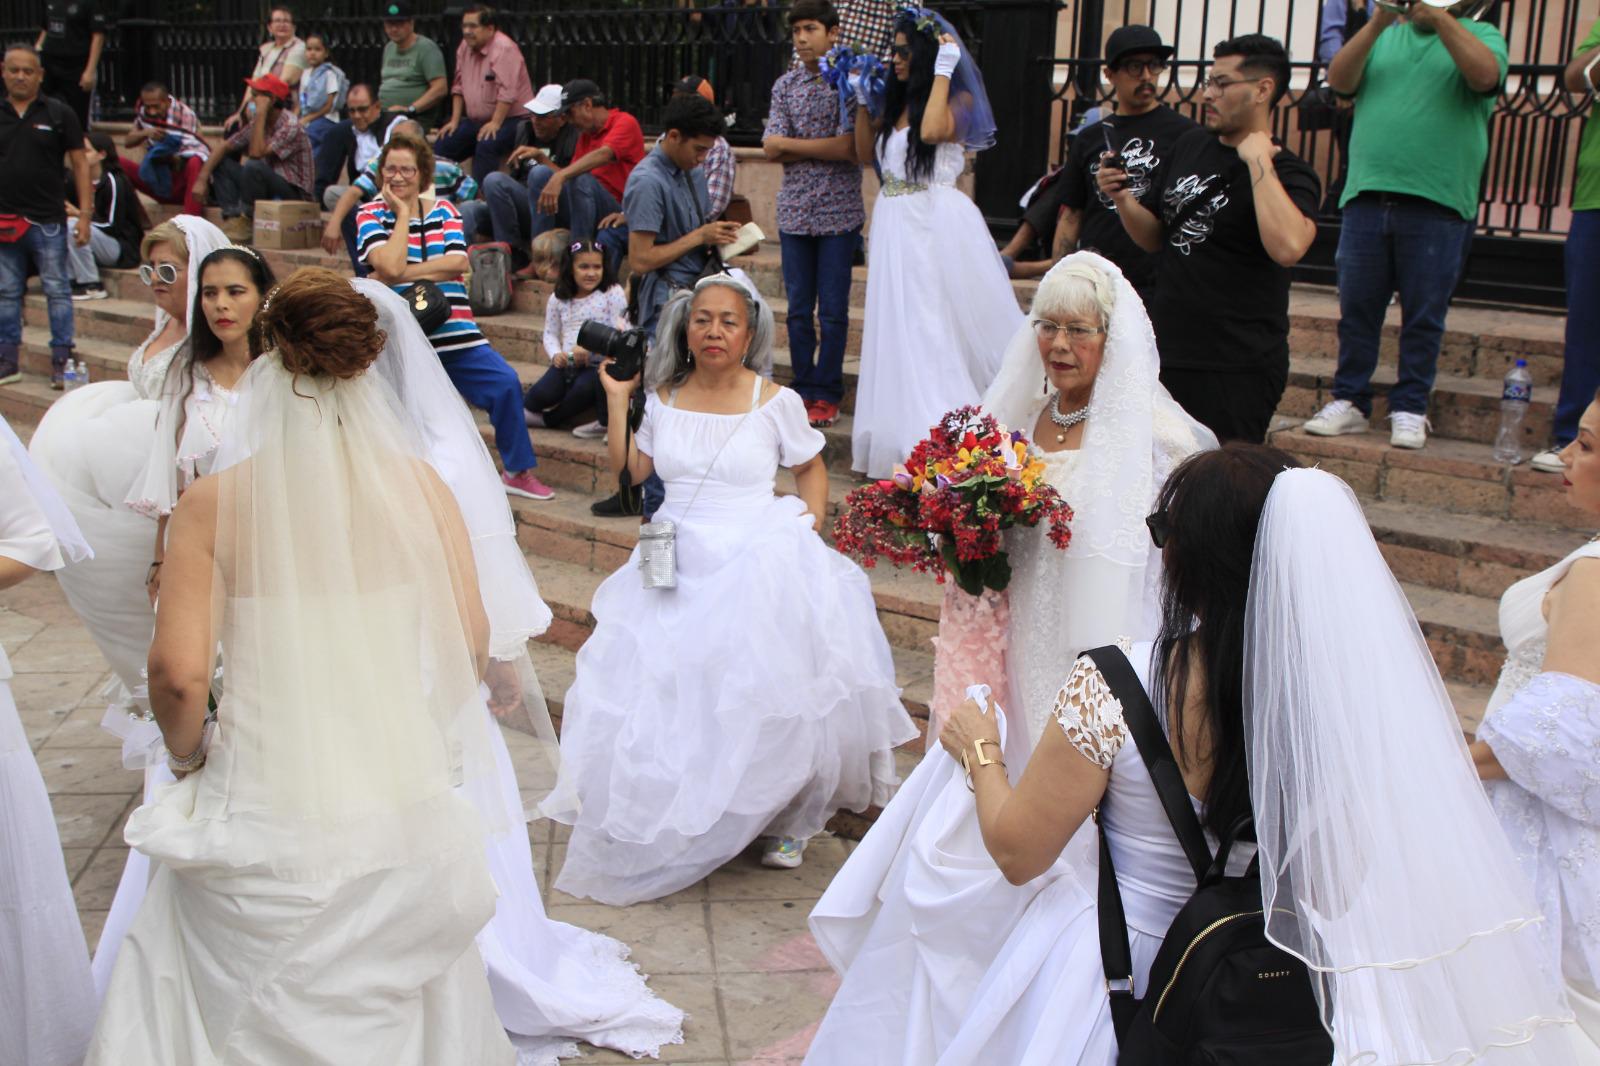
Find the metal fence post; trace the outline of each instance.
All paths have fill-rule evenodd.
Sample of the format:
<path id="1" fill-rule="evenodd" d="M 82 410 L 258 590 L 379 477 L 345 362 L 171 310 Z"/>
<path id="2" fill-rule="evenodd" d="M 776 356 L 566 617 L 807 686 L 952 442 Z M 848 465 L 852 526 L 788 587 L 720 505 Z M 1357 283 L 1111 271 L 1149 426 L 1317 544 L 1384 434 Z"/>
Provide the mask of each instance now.
<path id="1" fill-rule="evenodd" d="M 1042 174 L 1048 162 L 1052 94 L 1050 80 L 1059 0 L 994 0 L 983 5 L 980 65 L 996 121 L 996 147 L 977 155 L 975 200 L 988 221 L 1006 227 L 1014 226 L 1020 214 L 1017 199 Z"/>

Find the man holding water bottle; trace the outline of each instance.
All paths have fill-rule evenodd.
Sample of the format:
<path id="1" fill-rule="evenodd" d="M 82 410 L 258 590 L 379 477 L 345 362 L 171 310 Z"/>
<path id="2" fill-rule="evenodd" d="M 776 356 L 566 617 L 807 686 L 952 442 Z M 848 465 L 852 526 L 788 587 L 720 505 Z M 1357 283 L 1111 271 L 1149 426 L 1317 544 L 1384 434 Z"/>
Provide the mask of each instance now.
<path id="1" fill-rule="evenodd" d="M 1371 377 L 1377 365 L 1380 338 L 1390 298 L 1398 293 L 1401 315 L 1398 380 L 1388 397 L 1392 447 L 1419 449 L 1426 443 L 1428 407 L 1449 304 L 1469 250 L 1488 145 L 1488 123 L 1508 65 L 1506 41 L 1497 28 L 1471 17 L 1483 0 L 1393 0 L 1376 5 L 1371 20 L 1342 47 L 1327 70 L 1327 83 L 1336 92 L 1356 99 L 1348 176 L 1340 202 L 1343 216 L 1336 266 L 1340 300 L 1339 359 L 1330 402 L 1304 426 L 1308 433 L 1325 437 L 1366 431 L 1372 411 Z"/>

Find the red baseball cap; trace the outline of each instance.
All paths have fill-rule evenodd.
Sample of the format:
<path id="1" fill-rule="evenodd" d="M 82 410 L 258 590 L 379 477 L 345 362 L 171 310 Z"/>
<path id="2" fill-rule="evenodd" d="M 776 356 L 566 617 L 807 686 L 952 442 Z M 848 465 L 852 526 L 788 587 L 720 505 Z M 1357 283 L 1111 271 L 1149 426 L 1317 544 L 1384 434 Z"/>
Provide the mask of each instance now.
<path id="1" fill-rule="evenodd" d="M 291 99 L 292 91 L 288 84 L 275 75 L 269 74 L 260 77 L 244 79 L 245 83 L 254 90 L 267 93 L 277 99 L 280 103 L 287 102 Z"/>

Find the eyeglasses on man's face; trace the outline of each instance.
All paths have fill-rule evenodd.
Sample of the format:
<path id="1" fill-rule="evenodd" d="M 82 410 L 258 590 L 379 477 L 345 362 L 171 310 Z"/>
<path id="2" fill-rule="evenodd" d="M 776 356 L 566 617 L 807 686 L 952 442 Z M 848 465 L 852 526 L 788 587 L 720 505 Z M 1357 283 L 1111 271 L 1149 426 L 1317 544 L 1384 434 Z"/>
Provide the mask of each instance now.
<path id="1" fill-rule="evenodd" d="M 1161 73 L 1166 67 L 1166 63 L 1160 60 L 1153 59 L 1126 59 L 1120 62 L 1115 69 L 1123 73 L 1139 76 L 1154 75 Z"/>
<path id="2" fill-rule="evenodd" d="M 1209 76 L 1204 83 L 1205 90 L 1220 93 L 1235 85 L 1244 84 L 1251 84 L 1263 79 L 1237 78 L 1228 78 L 1216 76 Z"/>

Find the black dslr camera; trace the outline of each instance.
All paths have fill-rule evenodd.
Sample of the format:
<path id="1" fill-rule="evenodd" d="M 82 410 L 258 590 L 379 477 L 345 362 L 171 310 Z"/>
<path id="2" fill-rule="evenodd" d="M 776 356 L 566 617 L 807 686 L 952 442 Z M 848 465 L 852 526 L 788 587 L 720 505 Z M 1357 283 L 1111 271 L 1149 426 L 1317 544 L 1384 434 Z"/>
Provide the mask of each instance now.
<path id="1" fill-rule="evenodd" d="M 626 381 L 638 375 L 642 369 L 649 337 L 644 330 L 637 328 L 621 331 L 596 321 L 587 321 L 580 326 L 577 342 L 583 348 L 600 357 L 614 360 L 604 371 L 616 380 Z"/>

